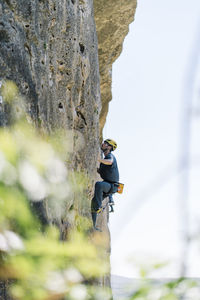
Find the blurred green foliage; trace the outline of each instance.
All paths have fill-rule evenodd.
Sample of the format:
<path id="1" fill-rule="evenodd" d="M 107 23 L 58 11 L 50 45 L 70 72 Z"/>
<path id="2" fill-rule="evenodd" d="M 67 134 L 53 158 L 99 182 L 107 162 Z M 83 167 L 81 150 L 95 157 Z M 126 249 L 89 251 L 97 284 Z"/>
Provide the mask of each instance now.
<path id="1" fill-rule="evenodd" d="M 106 274 L 109 270 L 107 263 L 104 258 L 105 247 L 103 239 L 99 235 L 98 239 L 94 238 L 93 233 L 89 233 L 91 229 L 91 221 L 86 217 L 81 215 L 80 202 L 83 206 L 82 197 L 88 182 L 84 174 L 73 173 L 66 167 L 65 158 L 72 152 L 70 138 L 62 132 L 57 132 L 50 136 L 38 130 L 27 121 L 25 114 L 21 114 L 19 119 L 8 128 L 0 128 L 0 280 L 13 280 L 9 290 L 14 299 L 26 300 L 55 299 L 109 299 L 109 293 L 99 288 L 94 288 L 95 279 Z M 4 101 L 12 105 L 12 98 L 21 101 L 18 95 L 18 89 L 12 81 L 5 81 L 0 91 Z M 33 207 L 40 203 L 44 209 L 48 222 L 43 225 L 37 214 L 33 213 Z M 61 240 L 62 225 L 67 232 L 67 240 Z M 64 226 L 68 221 L 71 225 L 70 229 Z"/>
<path id="2" fill-rule="evenodd" d="M 168 263 L 158 263 L 141 266 L 138 265 L 139 272 L 141 277 L 135 285 L 134 291 L 129 298 L 131 300 L 199 300 L 200 288 L 200 283 L 198 279 L 179 277 L 181 278 L 158 278 L 152 279 L 154 272 L 158 270 L 168 266 Z"/>
<path id="3" fill-rule="evenodd" d="M 149 300 L 181 300 L 185 299 L 190 300 L 199 300 L 199 284 L 196 280 L 188 278 L 180 278 L 176 279 L 165 279 L 161 280 L 157 279 L 150 279 L 143 279 L 130 298 L 130 300 L 144 300 L 142 299 Z"/>
<path id="4" fill-rule="evenodd" d="M 110 299 L 110 290 L 95 285 L 96 279 L 109 273 L 109 265 L 107 264 L 105 250 L 108 245 L 108 237 L 100 233 L 92 234 L 91 221 L 87 216 L 90 209 L 86 191 L 91 182 L 82 172 L 75 172 L 69 168 L 73 155 L 75 145 L 81 148 L 83 144 L 79 132 L 57 130 L 50 135 L 44 134 L 41 121 L 37 130 L 27 119 L 24 109 L 25 105 L 19 95 L 17 86 L 11 81 L 6 80 L 1 84 L 0 93 L 5 103 L 11 106 L 13 121 L 10 128 L 0 128 L 0 280 L 12 280 L 9 290 L 12 298 L 22 300 L 48 300 L 54 299 L 85 300 L 103 300 Z M 142 279 L 129 299 L 136 300 L 160 300 L 199 299 L 199 283 L 195 280 L 184 278 L 169 280 L 162 282 L 148 279 L 151 272 L 166 265 L 157 263 L 150 266 L 145 265 L 141 267 L 139 272 Z M 38 204 L 42 204 L 47 222 L 43 224 L 33 208 Z M 67 231 L 67 235 L 61 234 L 61 230 Z M 67 240 L 62 238 L 67 236 Z"/>

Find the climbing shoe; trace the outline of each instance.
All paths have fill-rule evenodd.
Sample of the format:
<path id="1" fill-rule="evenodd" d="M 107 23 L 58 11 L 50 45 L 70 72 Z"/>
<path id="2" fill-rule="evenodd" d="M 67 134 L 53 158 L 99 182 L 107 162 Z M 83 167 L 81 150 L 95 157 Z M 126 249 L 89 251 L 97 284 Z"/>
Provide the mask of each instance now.
<path id="1" fill-rule="evenodd" d="M 103 209 L 101 206 L 97 211 L 96 209 L 96 213 L 101 213 Z"/>
<path id="2" fill-rule="evenodd" d="M 93 213 L 99 214 L 100 213 L 103 211 L 103 207 L 101 207 L 97 209 L 93 209 L 92 212 Z"/>

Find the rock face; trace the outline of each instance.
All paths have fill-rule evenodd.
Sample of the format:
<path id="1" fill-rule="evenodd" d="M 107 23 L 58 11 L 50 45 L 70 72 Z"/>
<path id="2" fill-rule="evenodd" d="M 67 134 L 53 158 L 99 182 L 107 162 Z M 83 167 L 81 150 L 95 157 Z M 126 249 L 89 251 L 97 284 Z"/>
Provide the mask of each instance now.
<path id="1" fill-rule="evenodd" d="M 137 0 L 94 0 L 94 4 L 95 18 L 97 30 L 98 40 L 99 65 L 100 69 L 100 78 L 101 96 L 102 108 L 100 118 L 100 132 L 102 136 L 102 131 L 105 124 L 108 111 L 109 102 L 112 98 L 111 86 L 112 82 L 112 65 L 121 53 L 124 39 L 128 32 L 129 24 L 133 21 L 136 8 Z"/>
<path id="2" fill-rule="evenodd" d="M 92 194 L 92 187 L 97 177 L 96 171 L 100 137 L 105 122 L 108 109 L 108 103 L 111 99 L 112 64 L 119 55 L 122 49 L 122 44 L 125 36 L 128 32 L 128 25 L 133 19 L 137 0 L 95 0 L 93 13 L 93 0 L 0 0 L 0 84 L 5 78 L 14 81 L 17 85 L 21 94 L 26 100 L 27 110 L 35 124 L 49 132 L 61 128 L 65 131 L 69 130 L 76 133 L 80 138 L 82 146 L 78 145 L 74 139 L 73 149 L 74 149 L 70 167 L 75 170 L 84 170 L 91 180 L 88 194 Z M 1 96 L 0 107 L 0 126 L 7 126 L 9 122 L 8 108 Z M 108 240 L 108 253 L 109 251 L 109 231 L 107 226 L 108 216 L 106 212 L 99 221 L 107 234 Z M 97 39 L 96 26 L 98 34 L 98 44 Z"/>
<path id="3" fill-rule="evenodd" d="M 96 171 L 96 160 L 99 144 L 99 114 L 101 109 L 98 62 L 97 40 L 93 14 L 92 0 L 83 1 L 67 0 L 34 1 L 30 0 L 8 0 L 0 2 L 0 59 L 1 79 L 7 78 L 13 80 L 19 88 L 22 95 L 26 96 L 28 111 L 34 120 L 49 131 L 58 128 L 78 131 L 83 137 L 82 141 L 88 146 L 74 157 L 74 161 L 80 161 L 79 167 L 85 169 L 92 177 Z M 1 125 L 6 125 L 7 121 L 4 105 L 1 109 Z"/>

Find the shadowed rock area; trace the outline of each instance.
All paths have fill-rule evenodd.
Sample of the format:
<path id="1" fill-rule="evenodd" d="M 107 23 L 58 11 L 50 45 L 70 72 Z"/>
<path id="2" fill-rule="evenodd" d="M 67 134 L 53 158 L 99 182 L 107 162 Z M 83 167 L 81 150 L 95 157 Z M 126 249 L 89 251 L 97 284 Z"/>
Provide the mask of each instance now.
<path id="1" fill-rule="evenodd" d="M 0 6 L 1 19 L 0 26 L 0 79 L 11 79 L 17 84 L 22 95 L 26 97 L 28 111 L 36 124 L 50 131 L 57 128 L 76 130 L 82 135 L 84 143 L 89 146 L 75 156 L 72 161 L 80 161 L 80 166 L 94 177 L 94 166 L 96 166 L 96 156 L 98 152 L 99 138 L 99 114 L 101 110 L 96 31 L 93 16 L 92 0 L 82 2 L 74 1 L 34 1 L 28 0 L 12 1 L 1 1 Z M 1 105 L 0 123 L 4 126 L 8 123 L 5 106 Z M 76 162 L 74 167 L 78 167 Z"/>

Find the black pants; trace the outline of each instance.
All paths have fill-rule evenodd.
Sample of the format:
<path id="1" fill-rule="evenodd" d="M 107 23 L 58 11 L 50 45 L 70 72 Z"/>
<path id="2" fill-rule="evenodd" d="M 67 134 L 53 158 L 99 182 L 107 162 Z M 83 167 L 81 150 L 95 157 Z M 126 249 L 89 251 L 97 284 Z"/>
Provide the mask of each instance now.
<path id="1" fill-rule="evenodd" d="M 117 190 L 117 186 L 116 186 L 112 183 L 111 183 L 105 181 L 97 182 L 96 181 L 95 187 L 94 196 L 92 200 L 91 207 L 92 213 L 92 217 L 94 228 L 96 224 L 96 219 L 97 215 L 95 212 L 95 210 L 97 210 L 101 207 L 103 199 L 104 193 L 115 193 Z"/>
<path id="2" fill-rule="evenodd" d="M 96 182 L 95 187 L 94 196 L 92 200 L 92 209 L 95 210 L 99 209 L 101 207 L 103 199 L 103 193 L 109 193 L 112 187 L 112 184 L 108 182 L 104 181 L 98 182 Z"/>

